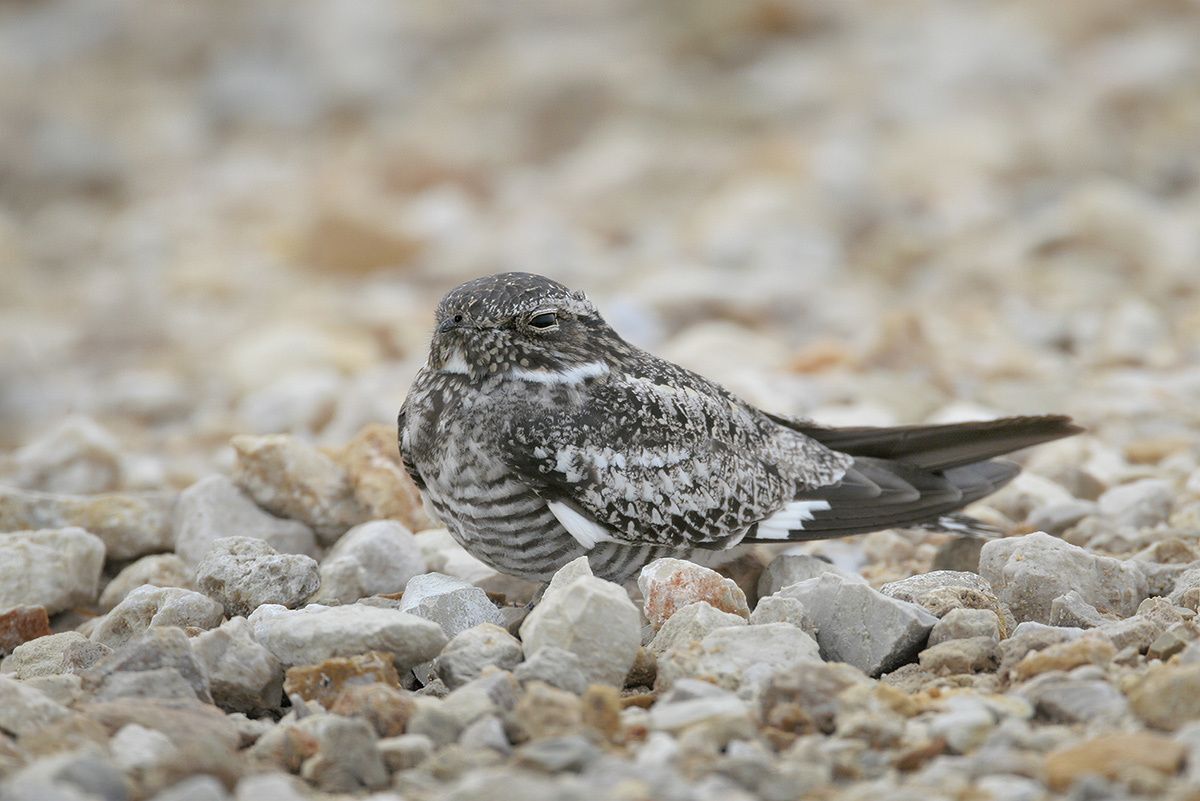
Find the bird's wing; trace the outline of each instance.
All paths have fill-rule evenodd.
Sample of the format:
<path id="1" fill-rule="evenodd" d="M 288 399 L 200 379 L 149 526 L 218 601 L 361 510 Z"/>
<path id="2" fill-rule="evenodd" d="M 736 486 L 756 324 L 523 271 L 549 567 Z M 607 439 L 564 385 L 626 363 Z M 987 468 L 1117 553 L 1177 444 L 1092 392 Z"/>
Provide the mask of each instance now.
<path id="1" fill-rule="evenodd" d="M 425 484 L 417 469 L 407 445 L 405 436 L 408 398 L 406 398 L 399 412 L 397 422 L 398 442 L 401 458 L 406 471 L 413 482 L 419 489 L 424 490 Z"/>
<path id="2" fill-rule="evenodd" d="M 510 468 L 545 498 L 562 525 L 587 548 L 601 541 L 717 548 L 737 542 L 752 524 L 776 513 L 801 491 L 837 481 L 849 460 L 805 436 L 775 424 L 756 410 L 711 384 L 612 376 L 591 389 L 585 404 L 552 404 L 513 418 L 505 446 Z"/>

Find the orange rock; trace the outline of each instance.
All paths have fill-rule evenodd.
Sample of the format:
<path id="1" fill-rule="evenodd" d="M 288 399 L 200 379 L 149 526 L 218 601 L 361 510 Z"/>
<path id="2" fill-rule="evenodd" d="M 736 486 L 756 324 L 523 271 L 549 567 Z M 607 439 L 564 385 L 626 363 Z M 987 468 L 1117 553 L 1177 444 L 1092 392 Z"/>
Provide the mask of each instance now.
<path id="1" fill-rule="evenodd" d="M 399 678 L 391 654 L 373 651 L 346 658 L 333 658 L 316 665 L 299 666 L 288 669 L 285 676 L 284 690 L 287 695 L 298 694 L 306 701 L 316 701 L 329 710 L 347 687 L 380 683 L 393 687 L 399 687 Z"/>
<path id="2" fill-rule="evenodd" d="M 617 742 L 621 731 L 621 718 L 622 700 L 619 691 L 614 687 L 602 685 L 590 685 L 581 697 L 583 724 L 597 731 L 609 742 Z"/>
<path id="3" fill-rule="evenodd" d="M 51 634 L 47 612 L 42 606 L 19 606 L 0 613 L 0 656 L 9 654 L 18 646 L 28 641 Z"/>
<path id="4" fill-rule="evenodd" d="M 1176 773 L 1182 766 L 1186 750 L 1182 744 L 1163 736 L 1147 733 L 1123 732 L 1102 735 L 1089 740 L 1059 749 L 1047 755 L 1045 762 L 1046 780 L 1051 789 L 1060 792 L 1067 790 L 1078 778 L 1089 775 L 1101 776 L 1110 779 L 1117 779 L 1130 769 L 1142 768 L 1169 775 Z"/>
<path id="5" fill-rule="evenodd" d="M 645 616 L 656 631 L 679 609 L 702 600 L 719 610 L 748 618 L 750 614 L 745 594 L 735 582 L 708 568 L 680 559 L 662 558 L 652 562 L 643 569 L 637 581 L 643 595 Z"/>
<path id="6" fill-rule="evenodd" d="M 415 703 L 408 694 L 396 687 L 385 683 L 377 682 L 364 685 L 353 684 L 344 688 L 330 709 L 333 714 L 363 718 L 369 722 L 380 737 L 393 737 L 404 733 L 408 721 L 415 710 Z"/>

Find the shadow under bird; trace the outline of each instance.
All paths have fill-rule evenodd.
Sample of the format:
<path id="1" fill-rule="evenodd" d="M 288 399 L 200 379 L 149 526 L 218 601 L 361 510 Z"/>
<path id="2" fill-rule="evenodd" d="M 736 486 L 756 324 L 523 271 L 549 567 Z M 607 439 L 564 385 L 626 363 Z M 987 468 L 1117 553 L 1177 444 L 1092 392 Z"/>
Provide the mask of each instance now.
<path id="1" fill-rule="evenodd" d="M 614 332 L 584 295 L 547 278 L 529 273 L 507 273 L 475 279 L 449 292 L 438 305 L 428 361 L 416 377 L 399 415 L 400 450 L 407 470 L 456 540 L 473 555 L 503 573 L 545 582 L 565 563 L 586 554 L 595 575 L 622 583 L 653 558 L 757 542 L 777 543 L 837 537 L 891 527 L 929 524 L 997 490 L 1019 473 L 1019 466 L 993 457 L 1080 432 L 1066 416 L 1035 416 L 946 425 L 831 428 L 762 411 L 701 376 L 631 345 Z"/>

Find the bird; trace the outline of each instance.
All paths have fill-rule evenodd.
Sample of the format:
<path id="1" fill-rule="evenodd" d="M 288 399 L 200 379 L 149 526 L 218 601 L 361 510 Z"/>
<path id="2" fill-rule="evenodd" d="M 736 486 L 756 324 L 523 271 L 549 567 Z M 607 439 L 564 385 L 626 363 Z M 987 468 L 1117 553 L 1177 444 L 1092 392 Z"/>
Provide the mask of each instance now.
<path id="1" fill-rule="evenodd" d="M 839 537 L 888 528 L 932 525 L 1013 480 L 1020 466 L 995 457 L 1083 431 L 1064 415 L 1025 416 L 966 423 L 888 427 L 832 427 L 761 410 L 711 380 L 626 342 L 608 325 L 586 295 L 536 273 L 510 272 L 477 278 L 449 291 L 437 306 L 427 362 L 416 374 L 398 416 L 399 449 L 406 471 L 449 532 L 471 554 L 500 573 L 546 583 L 563 565 L 585 555 L 594 576 L 623 584 L 660 556 L 687 558 L 700 550 L 722 550 L 749 543 L 783 543 Z"/>

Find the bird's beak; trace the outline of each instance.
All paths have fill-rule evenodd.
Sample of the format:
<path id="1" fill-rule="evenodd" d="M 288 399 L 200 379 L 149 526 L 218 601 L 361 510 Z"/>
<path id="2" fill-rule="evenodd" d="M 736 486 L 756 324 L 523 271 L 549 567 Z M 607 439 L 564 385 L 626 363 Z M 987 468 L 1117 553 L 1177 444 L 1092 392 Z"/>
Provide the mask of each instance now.
<path id="1" fill-rule="evenodd" d="M 446 318 L 438 327 L 438 332 L 443 334 L 447 333 L 460 325 L 456 323 L 452 318 Z"/>

